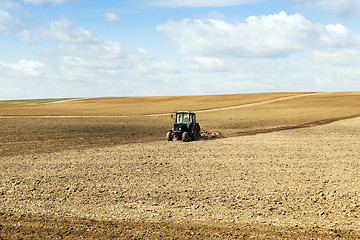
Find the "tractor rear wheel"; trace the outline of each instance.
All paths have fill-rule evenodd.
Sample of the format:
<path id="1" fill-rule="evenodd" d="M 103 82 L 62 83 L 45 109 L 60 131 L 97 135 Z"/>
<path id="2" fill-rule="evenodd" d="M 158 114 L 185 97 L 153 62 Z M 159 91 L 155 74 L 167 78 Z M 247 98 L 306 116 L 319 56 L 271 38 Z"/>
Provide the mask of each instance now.
<path id="1" fill-rule="evenodd" d="M 193 127 L 192 132 L 192 136 L 193 140 L 198 141 L 200 138 L 200 131 L 198 126 L 194 126 L 196 127 Z"/>
<path id="2" fill-rule="evenodd" d="M 183 142 L 188 142 L 190 140 L 189 135 L 189 133 L 187 132 L 183 132 L 182 137 Z"/>

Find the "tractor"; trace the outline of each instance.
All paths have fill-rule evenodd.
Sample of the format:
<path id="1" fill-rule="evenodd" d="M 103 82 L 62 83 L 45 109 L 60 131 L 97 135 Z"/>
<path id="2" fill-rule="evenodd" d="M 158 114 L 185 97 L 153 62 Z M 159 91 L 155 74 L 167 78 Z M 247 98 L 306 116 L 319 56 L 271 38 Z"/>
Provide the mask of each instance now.
<path id="1" fill-rule="evenodd" d="M 176 113 L 175 120 L 173 127 L 167 134 L 166 136 L 168 141 L 172 141 L 174 138 L 178 140 L 182 140 L 184 142 L 200 140 L 200 127 L 199 123 L 196 122 L 196 117 L 195 113 L 186 111 L 180 111 Z M 172 118 L 174 118 L 174 115 L 172 114 Z"/>

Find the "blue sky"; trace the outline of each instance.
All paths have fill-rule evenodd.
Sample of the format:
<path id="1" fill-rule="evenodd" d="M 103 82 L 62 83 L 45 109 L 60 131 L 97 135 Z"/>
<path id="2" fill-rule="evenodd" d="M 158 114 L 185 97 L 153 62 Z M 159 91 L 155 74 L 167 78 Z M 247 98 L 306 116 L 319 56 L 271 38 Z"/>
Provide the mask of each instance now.
<path id="1" fill-rule="evenodd" d="M 360 91 L 360 27 L 359 23 L 360 0 L 200 0 L 135 0 L 131 1 L 39 0 L 0 0 L 0 99 L 48 98 L 63 97 L 193 95 L 212 94 L 224 94 L 260 92 L 307 91 Z"/>

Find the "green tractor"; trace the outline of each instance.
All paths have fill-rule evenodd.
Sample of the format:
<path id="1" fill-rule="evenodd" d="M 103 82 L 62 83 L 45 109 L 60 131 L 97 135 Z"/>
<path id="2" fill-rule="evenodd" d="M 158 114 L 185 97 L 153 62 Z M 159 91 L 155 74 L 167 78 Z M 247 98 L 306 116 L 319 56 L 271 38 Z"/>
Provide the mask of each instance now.
<path id="1" fill-rule="evenodd" d="M 200 127 L 199 123 L 196 122 L 196 117 L 195 113 L 186 111 L 180 111 L 176 113 L 175 119 L 175 123 L 173 124 L 173 128 L 167 133 L 166 137 L 168 141 L 172 141 L 174 138 L 178 140 L 182 140 L 184 142 L 192 141 L 196 141 L 200 139 Z M 173 115 L 171 115 L 172 117 L 173 119 Z"/>

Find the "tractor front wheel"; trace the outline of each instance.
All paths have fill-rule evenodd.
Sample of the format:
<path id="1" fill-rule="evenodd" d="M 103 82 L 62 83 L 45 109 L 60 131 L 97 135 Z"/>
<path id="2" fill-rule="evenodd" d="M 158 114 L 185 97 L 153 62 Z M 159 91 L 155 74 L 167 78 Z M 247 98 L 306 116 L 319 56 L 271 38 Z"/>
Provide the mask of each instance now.
<path id="1" fill-rule="evenodd" d="M 189 133 L 187 132 L 183 132 L 182 137 L 183 142 L 188 142 L 190 140 L 189 135 Z"/>
<path id="2" fill-rule="evenodd" d="M 172 141 L 173 140 L 173 136 L 170 130 L 166 135 L 167 141 Z"/>

